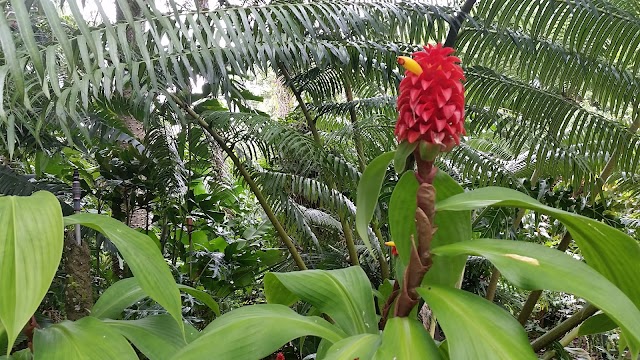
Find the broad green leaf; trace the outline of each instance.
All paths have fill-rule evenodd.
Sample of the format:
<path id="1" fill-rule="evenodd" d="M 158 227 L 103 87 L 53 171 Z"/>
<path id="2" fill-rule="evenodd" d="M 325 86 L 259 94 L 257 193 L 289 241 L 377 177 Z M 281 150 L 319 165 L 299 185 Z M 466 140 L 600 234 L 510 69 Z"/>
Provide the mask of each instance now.
<path id="1" fill-rule="evenodd" d="M 124 337 L 101 321 L 93 317 L 86 317 L 74 322 L 67 321 L 42 329 L 36 329 L 34 337 L 34 358 L 52 360 L 109 360 L 116 359 L 123 360 L 130 359 L 135 360 L 139 358 L 129 343 Z"/>
<path id="2" fill-rule="evenodd" d="M 440 359 L 440 355 L 435 343 L 422 324 L 415 319 L 409 318 L 395 318 L 388 319 L 382 334 L 382 342 L 375 355 L 374 360 L 392 360 L 390 359 L 404 360 L 423 359 L 436 360 Z"/>
<path id="3" fill-rule="evenodd" d="M 0 360 L 29 360 L 33 359 L 33 354 L 31 350 L 32 349 L 27 348 L 22 350 L 15 352 L 8 356 L 4 355 L 0 356 Z"/>
<path id="4" fill-rule="evenodd" d="M 418 293 L 422 296 L 432 309 L 447 338 L 450 358 L 458 360 L 473 359 L 535 360 L 537 358 L 530 345 L 523 327 L 508 313 L 495 304 L 473 294 L 453 288 L 436 285 L 417 288 Z"/>
<path id="5" fill-rule="evenodd" d="M 190 325 L 185 324 L 186 342 L 183 337 L 180 329 L 170 315 L 156 315 L 137 320 L 105 320 L 105 324 L 127 338 L 138 349 L 147 357 L 151 360 L 160 360 L 169 358 L 183 348 L 190 342 L 196 339 L 199 335 L 198 331 Z"/>
<path id="6" fill-rule="evenodd" d="M 379 346 L 381 338 L 380 335 L 365 334 L 348 337 L 334 344 L 329 348 L 326 354 L 322 359 L 348 360 L 359 359 L 371 359 Z"/>
<path id="7" fill-rule="evenodd" d="M 440 214 L 436 213 L 435 218 L 435 223 L 438 229 L 435 234 L 431 244 L 432 248 L 444 245 L 471 240 L 472 235 L 471 220 L 471 211 L 467 210 L 452 213 Z M 466 255 L 447 257 L 447 260 L 441 259 L 433 259 L 433 265 L 427 273 L 423 281 L 423 285 L 428 284 L 435 284 L 459 287 L 459 285 L 466 262 Z M 438 171 L 433 184 L 436 189 L 436 206 L 450 197 L 464 192 L 463 188 L 450 176 L 443 171 Z"/>
<path id="8" fill-rule="evenodd" d="M 416 195 L 419 184 L 413 171 L 404 173 L 394 188 L 389 203 L 389 227 L 392 240 L 394 241 L 400 258 L 404 264 L 408 264 L 411 248 L 411 237 L 416 236 L 415 213 L 417 208 Z"/>
<path id="9" fill-rule="evenodd" d="M 395 154 L 394 150 L 380 155 L 370 162 L 363 173 L 358 184 L 356 204 L 357 208 L 356 215 L 356 230 L 365 243 L 370 252 L 373 253 L 369 239 L 368 232 L 369 223 L 371 222 L 377 205 L 379 195 L 387 169 Z"/>
<path id="10" fill-rule="evenodd" d="M 121 280 L 110 286 L 100 297 L 91 310 L 91 316 L 103 319 L 116 319 L 120 318 L 123 310 L 148 296 L 141 287 L 137 279 L 134 277 Z M 213 310 L 216 315 L 220 315 L 219 306 L 208 293 L 182 284 L 178 284 L 178 288 L 182 291 L 195 297 Z"/>
<path id="11" fill-rule="evenodd" d="M 140 286 L 136 278 L 132 277 L 121 280 L 115 283 L 105 290 L 103 294 L 99 298 L 91 309 L 91 316 L 102 319 L 110 318 L 111 319 L 116 319 L 120 318 L 124 309 L 141 300 L 146 297 L 146 295 Z"/>
<path id="12" fill-rule="evenodd" d="M 620 231 L 598 221 L 543 205 L 539 202 L 523 194 L 513 190 L 495 187 L 486 187 L 455 196 L 437 204 L 438 212 L 467 210 L 490 206 L 510 206 L 535 210 L 554 217 L 561 221 L 568 229 L 579 247 L 586 262 L 612 282 L 619 288 L 640 308 L 640 253 L 640 245 L 637 241 Z"/>
<path id="13" fill-rule="evenodd" d="M 578 336 L 582 336 L 603 333 L 614 329 L 618 327 L 618 326 L 610 317 L 603 313 L 599 313 L 589 318 L 584 322 L 580 326 L 578 332 Z"/>
<path id="14" fill-rule="evenodd" d="M 291 340 L 304 336 L 316 336 L 327 340 L 332 343 L 336 343 L 347 336 L 343 332 L 320 317 L 308 317 L 300 315 L 286 306 L 282 305 L 261 304 L 248 306 L 237 309 L 223 315 L 215 320 L 204 329 L 200 336 L 172 358 L 176 360 L 198 360 L 211 357 L 213 353 L 218 359 L 251 360 L 259 359 L 269 355 Z"/>
<path id="15" fill-rule="evenodd" d="M 433 249 L 432 252 L 438 256 L 469 254 L 483 256 L 493 263 L 509 281 L 518 286 L 527 290 L 545 289 L 570 293 L 585 299 L 600 309 L 608 315 L 626 331 L 634 346 L 640 346 L 640 312 L 624 293 L 598 272 L 581 262 L 562 252 L 537 244 L 513 241 L 486 239 L 478 239 L 472 241 L 453 244 Z M 632 346 L 632 351 L 638 348 Z"/>
<path id="16" fill-rule="evenodd" d="M 61 258 L 63 246 L 63 226 L 62 211 L 56 197 L 49 192 L 39 191 L 28 197 L 5 196 L 0 198 L 0 321 L 8 338 L 7 348 L 0 351 L 10 351 L 17 336 L 37 309 L 48 290 L 57 270 Z"/>
<path id="17" fill-rule="evenodd" d="M 157 247 L 149 237 L 128 227 L 115 219 L 105 216 L 95 214 L 81 213 L 64 218 L 67 225 L 80 224 L 94 229 L 100 232 L 110 239 L 118 249 L 129 266 L 133 274 L 146 294 L 163 306 L 174 318 L 178 322 L 179 326 L 183 326 L 181 310 L 181 304 L 179 290 L 167 265 L 162 255 Z"/>
<path id="18" fill-rule="evenodd" d="M 415 213 L 417 207 L 416 195 L 419 184 L 413 172 L 407 172 L 402 176 L 392 194 L 389 204 L 389 225 L 391 236 L 395 243 L 401 259 L 405 265 L 408 261 L 411 246 L 410 237 L 416 234 Z M 435 223 L 438 229 L 432 241 L 432 247 L 463 241 L 471 240 L 471 212 L 466 210 L 448 214 L 436 214 Z M 432 267 L 425 277 L 424 283 L 432 283 L 453 286 L 460 280 L 466 261 L 466 256 L 456 256 L 443 261 L 435 259 Z M 463 192 L 462 187 L 443 171 L 438 171 L 433 183 L 436 190 L 436 202 L 443 201 L 449 197 Z"/>
<path id="19" fill-rule="evenodd" d="M 179 290 L 183 292 L 192 296 L 203 303 L 208 307 L 218 316 L 220 316 L 219 304 L 215 301 L 211 295 L 204 291 L 182 284 L 178 284 Z"/>
<path id="20" fill-rule="evenodd" d="M 285 273 L 268 273 L 264 278 L 266 299 L 270 303 L 278 303 L 289 306 L 298 299 L 302 300 L 314 306 L 321 312 L 326 314 L 345 332 L 350 335 L 354 335 L 366 333 L 377 333 L 377 319 L 374 304 L 373 292 L 368 278 L 362 269 L 356 265 L 345 269 L 329 270 L 313 270 Z"/>
<path id="21" fill-rule="evenodd" d="M 418 143 L 417 142 L 413 143 L 409 143 L 408 141 L 404 141 L 399 144 L 396 150 L 395 155 L 393 160 L 394 162 L 394 168 L 397 174 L 401 174 L 405 170 L 406 164 L 407 159 L 415 149 Z"/>

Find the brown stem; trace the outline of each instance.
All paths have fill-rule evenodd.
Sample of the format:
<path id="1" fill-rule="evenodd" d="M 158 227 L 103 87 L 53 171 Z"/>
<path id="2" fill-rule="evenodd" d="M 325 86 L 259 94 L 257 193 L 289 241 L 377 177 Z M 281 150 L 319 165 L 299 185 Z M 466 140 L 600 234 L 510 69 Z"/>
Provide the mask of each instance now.
<path id="1" fill-rule="evenodd" d="M 433 162 L 424 161 L 420 159 L 420 155 L 416 153 L 416 158 L 418 165 L 418 169 L 416 173 L 416 177 L 420 183 L 416 196 L 417 208 L 415 214 L 415 221 L 417 233 L 417 239 L 412 235 L 410 239 L 412 245 L 408 263 L 404 273 L 402 287 L 395 305 L 395 315 L 398 317 L 407 317 L 418 303 L 420 298 L 416 290 L 421 284 L 424 277 L 432 265 L 432 260 L 430 251 L 431 245 L 431 241 L 436 230 L 434 225 L 435 209 L 435 200 L 436 196 L 435 189 L 432 184 L 437 168 L 433 166 Z"/>
<path id="2" fill-rule="evenodd" d="M 302 258 L 296 248 L 293 242 L 276 217 L 273 211 L 259 188 L 239 159 L 221 136 L 207 124 L 205 120 L 200 116 L 189 106 L 183 102 L 174 94 L 170 94 L 173 100 L 185 110 L 213 139 L 230 158 L 245 180 L 256 197 L 261 206 L 274 227 L 279 236 L 291 254 L 297 266 L 301 270 L 306 270 L 307 268 Z"/>
<path id="3" fill-rule="evenodd" d="M 388 318 L 389 312 L 393 303 L 397 298 L 399 294 L 399 281 L 395 280 L 392 292 L 388 298 L 385 303 L 382 310 L 382 314 L 381 318 L 379 322 L 379 330 L 383 330 L 386 324 Z"/>
<path id="4" fill-rule="evenodd" d="M 323 143 L 319 135 L 315 122 L 310 113 L 306 104 L 302 99 L 301 92 L 294 85 L 288 72 L 284 67 L 280 66 L 281 72 L 285 78 L 287 85 L 294 94 L 314 139 L 317 146 L 322 147 Z M 338 213 L 349 254 L 351 264 L 355 266 L 360 264 L 351 229 L 345 216 Z M 336 190 L 337 188 L 335 182 L 329 178 L 328 182 L 329 188 Z"/>
<path id="5" fill-rule="evenodd" d="M 490 301 L 494 301 L 498 281 L 501 276 L 501 274 L 499 270 L 495 267 L 493 267 L 493 269 L 491 277 L 488 286 L 486 295 L 486 299 Z"/>
<path id="6" fill-rule="evenodd" d="M 536 352 L 546 347 L 561 337 L 566 333 L 583 322 L 598 311 L 596 307 L 590 304 L 588 304 L 581 310 L 552 329 L 531 343 L 532 348 Z"/>
<path id="7" fill-rule="evenodd" d="M 523 325 L 525 325 L 542 293 L 542 290 L 537 290 L 530 293 L 527 299 L 524 304 L 522 309 L 518 317 L 518 321 Z M 567 249 L 571 242 L 572 238 L 571 234 L 567 231 L 558 245 L 556 249 L 563 252 Z"/>

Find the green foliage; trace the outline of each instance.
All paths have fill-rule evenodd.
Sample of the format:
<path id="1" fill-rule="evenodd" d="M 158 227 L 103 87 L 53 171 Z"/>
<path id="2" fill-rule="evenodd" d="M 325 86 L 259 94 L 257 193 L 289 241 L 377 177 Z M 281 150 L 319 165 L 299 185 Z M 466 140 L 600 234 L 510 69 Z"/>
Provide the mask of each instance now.
<path id="1" fill-rule="evenodd" d="M 0 228 L 4 230 L 0 234 L 0 293 L 4 294 L 0 307 L 0 322 L 8 337 L 7 348 L 1 350 L 8 355 L 19 333 L 34 313 L 47 292 L 59 264 L 63 246 L 63 224 L 60 206 L 56 198 L 44 190 L 29 197 L 0 196 Z"/>
<path id="2" fill-rule="evenodd" d="M 450 358 L 455 359 L 491 358 L 506 359 L 520 358 L 527 359 L 536 359 L 535 355 L 528 343 L 526 334 L 520 324 L 506 312 L 495 305 L 475 295 L 454 288 L 435 285 L 419 288 L 418 292 L 429 304 L 447 336 L 447 345 Z"/>
<path id="3" fill-rule="evenodd" d="M 105 234 L 116 246 L 129 265 L 132 272 L 139 282 L 141 288 L 152 298 L 165 308 L 181 326 L 183 325 L 179 292 L 176 284 L 157 247 L 150 238 L 123 225 L 115 219 L 103 216 L 91 214 L 76 214 L 65 218 L 66 225 L 80 224 L 90 227 Z"/>

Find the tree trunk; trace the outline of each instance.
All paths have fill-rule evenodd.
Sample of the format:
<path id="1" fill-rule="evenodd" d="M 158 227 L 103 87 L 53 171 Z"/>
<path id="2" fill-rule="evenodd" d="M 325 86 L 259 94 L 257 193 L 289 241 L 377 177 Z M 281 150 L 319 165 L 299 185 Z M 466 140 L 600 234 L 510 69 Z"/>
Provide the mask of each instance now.
<path id="1" fill-rule="evenodd" d="M 93 295 L 91 269 L 91 258 L 89 246 L 87 242 L 83 241 L 80 246 L 77 245 L 74 231 L 70 230 L 65 233 L 64 252 L 64 263 L 67 276 L 65 288 L 65 307 L 67 319 L 75 321 L 90 314 L 89 311 L 93 305 Z"/>

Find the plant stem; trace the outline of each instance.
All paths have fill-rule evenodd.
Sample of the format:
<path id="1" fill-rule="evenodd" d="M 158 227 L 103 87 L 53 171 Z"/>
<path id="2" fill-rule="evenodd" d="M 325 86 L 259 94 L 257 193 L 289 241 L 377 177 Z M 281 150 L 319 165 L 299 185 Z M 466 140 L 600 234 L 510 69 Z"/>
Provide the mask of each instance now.
<path id="1" fill-rule="evenodd" d="M 575 328 L 564 336 L 559 342 L 563 347 L 567 346 L 573 340 L 578 337 L 580 327 L 575 327 Z M 546 352 L 541 360 L 549 360 L 553 358 L 556 354 L 556 350 L 554 350 Z"/>
<path id="2" fill-rule="evenodd" d="M 280 70 L 285 78 L 287 84 L 296 98 L 306 120 L 308 126 L 313 136 L 315 142 L 318 147 L 323 147 L 323 142 L 319 135 L 314 119 L 311 116 L 307 106 L 303 100 L 301 95 L 301 91 L 298 90 L 291 81 L 291 77 L 284 67 L 280 66 Z M 348 250 L 351 264 L 355 266 L 360 264 L 351 229 L 345 216 L 338 211 L 338 214 Z M 330 188 L 336 190 L 338 190 L 335 183 L 330 176 L 327 181 Z"/>
<path id="3" fill-rule="evenodd" d="M 230 158 L 245 180 L 256 197 L 261 206 L 274 227 L 279 236 L 291 254 L 297 266 L 301 270 L 308 269 L 296 248 L 293 242 L 276 217 L 273 211 L 259 188 L 239 159 L 221 136 L 207 124 L 205 120 L 200 116 L 189 106 L 182 101 L 174 94 L 170 94 L 171 98 L 185 110 L 213 139 Z"/>
<path id="4" fill-rule="evenodd" d="M 537 352 L 546 347 L 553 342 L 597 312 L 599 310 L 594 306 L 588 303 L 584 308 L 556 326 L 532 342 L 531 345 L 534 351 Z"/>
<path id="5" fill-rule="evenodd" d="M 450 26 L 448 34 L 444 44 L 445 47 L 453 47 L 454 44 L 457 38 L 458 33 L 463 23 L 476 1 L 477 0 L 466 0 L 464 4 L 462 5 L 460 10 L 457 14 Z"/>
<path id="6" fill-rule="evenodd" d="M 486 295 L 486 299 L 492 302 L 493 302 L 497 288 L 497 284 L 499 279 L 501 275 L 500 271 L 495 267 L 493 267 L 493 269 L 491 277 L 488 286 Z"/>

